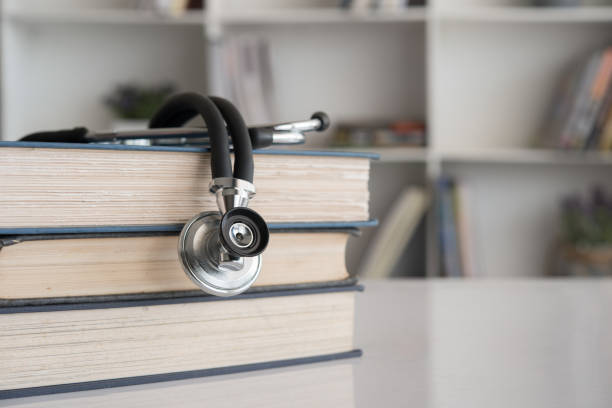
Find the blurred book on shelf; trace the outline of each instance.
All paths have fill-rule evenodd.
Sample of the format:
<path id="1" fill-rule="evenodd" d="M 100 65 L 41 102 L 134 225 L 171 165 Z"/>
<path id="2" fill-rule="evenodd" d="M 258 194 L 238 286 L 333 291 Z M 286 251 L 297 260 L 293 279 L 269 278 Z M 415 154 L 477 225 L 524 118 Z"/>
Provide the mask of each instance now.
<path id="1" fill-rule="evenodd" d="M 234 102 L 244 116 L 247 123 L 273 123 L 273 108 L 274 104 L 272 98 L 274 85 L 271 65 L 269 45 L 267 40 L 261 37 L 249 35 L 237 35 L 224 39 L 222 61 L 225 81 L 223 85 L 225 95 Z"/>
<path id="2" fill-rule="evenodd" d="M 474 268 L 471 247 L 471 238 L 467 207 L 468 197 L 467 188 L 450 177 L 441 177 L 438 182 L 438 226 L 440 257 L 440 275 L 450 277 L 474 276 Z"/>
<path id="3" fill-rule="evenodd" d="M 421 121 L 397 121 L 390 124 L 342 124 L 338 126 L 332 140 L 333 146 L 340 147 L 394 147 L 398 146 L 409 147 L 422 147 L 426 145 L 425 123 Z"/>
<path id="4" fill-rule="evenodd" d="M 581 150 L 612 150 L 612 46 L 607 49 L 594 53 L 586 60 L 574 68 L 559 87 L 559 93 L 552 108 L 552 113 L 546 125 L 546 129 L 541 144 L 547 147 Z"/>
<path id="5" fill-rule="evenodd" d="M 431 197 L 423 187 L 408 187 L 401 192 L 396 199 L 382 225 L 378 230 L 367 254 L 361 274 L 367 278 L 387 278 L 392 276 L 394 269 L 415 233 L 419 224 L 424 217 L 430 205 Z"/>
<path id="6" fill-rule="evenodd" d="M 590 197 L 586 198 L 576 195 L 568 196 L 562 201 L 561 218 L 561 239 L 557 250 L 556 265 L 552 273 L 561 275 L 582 276 L 612 276 L 612 198 L 601 188 L 594 188 Z"/>
<path id="7" fill-rule="evenodd" d="M 349 9 L 354 11 L 377 10 L 381 9 L 384 10 L 400 10 L 410 6 L 421 6 L 425 5 L 425 1 L 413 0 L 340 0 L 339 5 L 342 8 Z"/>
<path id="8" fill-rule="evenodd" d="M 134 0 L 133 2 L 134 8 L 146 10 L 151 10 L 163 15 L 166 15 L 176 17 L 180 16 L 186 12 L 192 10 L 202 10 L 204 7 L 204 0 Z"/>

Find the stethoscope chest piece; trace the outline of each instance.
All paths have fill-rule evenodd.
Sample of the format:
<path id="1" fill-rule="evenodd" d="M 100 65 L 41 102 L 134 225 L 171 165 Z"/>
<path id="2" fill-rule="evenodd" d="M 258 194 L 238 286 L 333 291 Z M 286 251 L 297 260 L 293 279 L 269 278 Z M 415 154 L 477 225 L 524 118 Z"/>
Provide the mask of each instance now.
<path id="1" fill-rule="evenodd" d="M 192 218 L 184 227 L 180 235 L 178 246 L 178 251 L 184 271 L 195 284 L 207 293 L 218 296 L 231 296 L 241 293 L 250 287 L 256 281 L 261 269 L 261 255 L 238 257 L 224 249 L 224 245 L 220 245 L 222 217 L 219 212 L 203 212 Z M 226 235 L 240 247 L 248 247 L 252 245 L 256 232 L 250 229 L 248 223 L 236 222 Z"/>

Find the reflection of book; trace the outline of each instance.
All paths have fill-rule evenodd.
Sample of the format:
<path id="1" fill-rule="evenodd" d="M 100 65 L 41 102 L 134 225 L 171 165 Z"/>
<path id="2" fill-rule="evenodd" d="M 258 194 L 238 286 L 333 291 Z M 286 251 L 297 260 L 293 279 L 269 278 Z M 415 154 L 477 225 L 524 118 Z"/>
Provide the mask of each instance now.
<path id="1" fill-rule="evenodd" d="M 224 40 L 223 51 L 224 70 L 227 74 L 225 78 L 228 96 L 236 105 L 243 114 L 247 122 L 254 123 L 270 123 L 274 121 L 273 114 L 273 78 L 271 68 L 271 60 L 268 42 L 264 38 L 249 36 L 233 36 Z"/>
<path id="2" fill-rule="evenodd" d="M 0 398 L 34 395 L 120 386 L 221 374 L 358 356 L 361 352 L 353 349 L 353 332 L 355 285 L 324 288 L 302 289 L 245 294 L 232 298 L 220 298 L 202 295 L 186 298 L 163 298 L 115 302 L 63 303 L 40 306 L 0 307 L 0 327 L 4 328 L 0 341 L 2 364 L 0 372 Z"/>
<path id="3" fill-rule="evenodd" d="M 207 190 L 211 178 L 209 156 L 205 149 L 192 148 L 57 144 L 26 142 L 0 142 L 0 234 L 22 234 L 24 229 L 36 230 L 55 228 L 52 232 L 59 232 L 58 228 L 122 226 L 176 226 L 184 223 L 194 215 L 203 211 L 217 211 L 215 197 Z M 256 195 L 250 206 L 257 211 L 270 223 L 288 222 L 363 221 L 368 220 L 368 179 L 370 154 L 262 150 L 254 154 Z"/>
<path id="4" fill-rule="evenodd" d="M 414 233 L 420 221 L 426 212 L 429 205 L 429 197 L 423 188 L 411 187 L 404 190 L 399 194 L 387 216 L 378 230 L 366 259 L 362 270 L 363 276 L 370 278 L 381 278 L 391 276 L 393 269 Z"/>
<path id="5" fill-rule="evenodd" d="M 322 407 L 351 408 L 355 407 L 353 365 L 347 361 L 303 366 L 282 370 L 264 370 L 245 374 L 225 375 L 209 379 L 169 382 L 99 391 L 87 391 L 76 393 L 45 396 L 43 404 L 45 408 L 122 407 L 158 408 L 181 407 L 193 408 L 206 406 L 215 407 L 245 407 L 262 408 L 285 407 L 290 400 L 290 406 L 300 408 Z M 40 398 L 32 398 L 15 401 L 16 407 L 23 408 L 41 407 Z"/>
<path id="6" fill-rule="evenodd" d="M 185 275 L 180 265 L 176 248 L 178 239 L 176 233 L 156 234 L 123 233 L 119 234 L 82 234 L 0 237 L 0 306 L 3 299 L 37 298 L 151 293 L 173 291 L 192 291 L 198 289 Z M 288 230 L 271 229 L 270 243 L 263 255 L 263 268 L 254 286 L 300 284 L 342 280 L 348 278 L 345 263 L 345 249 L 347 240 L 353 230 L 339 229 L 317 230 L 303 228 Z"/>

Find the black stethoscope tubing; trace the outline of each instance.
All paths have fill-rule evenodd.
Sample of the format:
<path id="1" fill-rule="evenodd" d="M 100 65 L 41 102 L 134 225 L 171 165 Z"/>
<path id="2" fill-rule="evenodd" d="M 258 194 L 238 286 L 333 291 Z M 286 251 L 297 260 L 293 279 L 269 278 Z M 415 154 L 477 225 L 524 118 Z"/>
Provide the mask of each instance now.
<path id="1" fill-rule="evenodd" d="M 211 155 L 211 164 L 212 178 L 231 177 L 253 182 L 254 167 L 252 153 L 252 147 L 247 126 L 237 109 L 228 101 L 219 97 L 207 97 L 193 93 L 183 93 L 170 98 L 158 112 L 154 115 L 149 124 L 150 128 L 180 127 L 197 115 L 201 115 L 208 130 Z M 232 141 L 235 159 L 234 169 L 232 173 L 229 145 L 230 136 Z"/>

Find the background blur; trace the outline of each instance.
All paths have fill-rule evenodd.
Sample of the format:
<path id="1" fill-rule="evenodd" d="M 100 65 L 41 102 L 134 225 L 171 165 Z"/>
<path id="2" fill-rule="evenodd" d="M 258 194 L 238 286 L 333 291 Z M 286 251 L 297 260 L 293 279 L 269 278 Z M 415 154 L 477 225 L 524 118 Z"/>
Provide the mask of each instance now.
<path id="1" fill-rule="evenodd" d="M 143 128 L 162 100 L 175 91 L 193 91 L 224 96 L 236 103 L 251 125 L 307 119 L 314 111 L 327 111 L 334 126 L 324 134 L 310 134 L 306 147 L 379 153 L 380 159 L 372 164 L 370 191 L 371 217 L 380 220 L 380 226 L 351 239 L 347 253 L 348 270 L 367 278 L 407 276 L 455 278 L 383 282 L 367 281 L 367 292 L 358 305 L 356 328 L 358 345 L 366 350 L 354 387 L 361 406 L 389 406 L 414 399 L 416 406 L 545 407 L 610 406 L 612 402 L 612 280 L 600 278 L 612 276 L 612 47 L 612 1 L 606 0 L 467 0 L 393 0 L 5 0 L 1 2 L 1 139 L 15 140 L 31 132 L 84 126 L 93 130 Z"/>
<path id="2" fill-rule="evenodd" d="M 371 213 L 382 225 L 351 241 L 346 261 L 350 270 L 369 277 L 403 276 L 502 277 L 564 275 L 610 275 L 612 262 L 612 180 L 610 176 L 612 136 L 611 96 L 612 52 L 612 6 L 609 1 L 563 0 L 436 0 L 426 4 L 411 0 L 230 0 L 226 1 L 44 0 L 6 0 L 2 2 L 1 138 L 12 141 L 30 132 L 84 126 L 94 130 L 142 128 L 155 109 L 172 92 L 189 90 L 225 96 L 237 103 L 250 124 L 301 120 L 318 110 L 329 112 L 334 126 L 323 135 L 311 135 L 306 146 L 374 152 L 381 155 L 372 168 Z"/>

